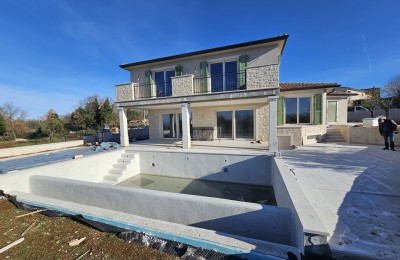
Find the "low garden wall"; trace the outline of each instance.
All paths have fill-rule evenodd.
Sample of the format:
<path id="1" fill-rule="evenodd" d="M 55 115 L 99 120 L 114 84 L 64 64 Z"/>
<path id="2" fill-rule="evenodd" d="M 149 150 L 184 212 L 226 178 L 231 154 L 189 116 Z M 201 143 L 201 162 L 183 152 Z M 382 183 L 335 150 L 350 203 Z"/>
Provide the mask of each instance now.
<path id="1" fill-rule="evenodd" d="M 380 135 L 378 127 L 373 127 L 363 126 L 359 127 L 351 126 L 337 126 L 338 129 L 345 140 L 346 142 L 350 143 L 359 144 L 384 145 L 383 137 Z M 395 135 L 395 145 L 398 146 L 400 145 L 399 140 L 399 134 Z"/>
<path id="2" fill-rule="evenodd" d="M 0 149 L 0 158 L 24 155 L 42 152 L 53 150 L 56 150 L 66 148 L 74 147 L 78 146 L 83 145 L 83 140 L 75 140 L 77 141 L 72 141 L 53 143 L 37 145 L 24 146 L 22 147 L 6 148 Z"/>

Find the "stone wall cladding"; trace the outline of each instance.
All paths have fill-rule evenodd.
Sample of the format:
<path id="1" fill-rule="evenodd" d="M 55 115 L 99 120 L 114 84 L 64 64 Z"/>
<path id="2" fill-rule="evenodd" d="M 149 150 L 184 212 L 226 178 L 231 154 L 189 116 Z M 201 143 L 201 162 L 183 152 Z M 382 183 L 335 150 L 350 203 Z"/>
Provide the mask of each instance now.
<path id="1" fill-rule="evenodd" d="M 116 88 L 116 101 L 118 102 L 129 101 L 134 100 L 134 84 L 132 83 L 128 83 L 130 84 L 125 84 L 117 85 Z"/>
<path id="2" fill-rule="evenodd" d="M 322 125 L 311 125 L 307 126 L 284 126 L 278 127 L 278 136 L 284 136 L 291 135 L 293 139 L 292 140 L 292 144 L 297 146 L 309 143 L 316 142 L 307 139 L 308 136 L 317 135 L 321 135 L 321 139 L 326 133 L 326 126 Z"/>
<path id="3" fill-rule="evenodd" d="M 149 124 L 149 139 L 152 140 L 160 140 L 161 138 L 159 133 L 161 118 L 160 120 L 161 115 L 160 112 L 156 111 L 149 110 L 148 114 Z"/>
<path id="4" fill-rule="evenodd" d="M 204 107 L 200 108 L 193 108 L 192 111 L 193 123 L 193 127 L 213 127 L 213 112 L 211 107 Z"/>
<path id="5" fill-rule="evenodd" d="M 186 96 L 193 95 L 193 79 L 194 75 L 190 74 L 190 75 L 177 76 L 172 78 L 172 96 Z"/>
<path id="6" fill-rule="evenodd" d="M 269 132 L 269 107 L 270 106 L 266 105 L 260 107 L 256 109 L 256 134 L 255 139 L 258 141 L 268 142 Z"/>
<path id="7" fill-rule="evenodd" d="M 294 128 L 286 127 L 278 127 L 277 130 L 277 135 L 280 136 L 288 136 L 288 135 L 292 136 L 292 144 L 297 146 L 302 145 L 302 128 L 300 127 L 292 127 Z"/>
<path id="8" fill-rule="evenodd" d="M 247 89 L 249 90 L 253 89 L 272 88 L 279 88 L 279 66 L 277 63 L 276 65 L 272 65 L 257 67 L 251 67 L 246 69 L 247 77 L 246 81 Z"/>

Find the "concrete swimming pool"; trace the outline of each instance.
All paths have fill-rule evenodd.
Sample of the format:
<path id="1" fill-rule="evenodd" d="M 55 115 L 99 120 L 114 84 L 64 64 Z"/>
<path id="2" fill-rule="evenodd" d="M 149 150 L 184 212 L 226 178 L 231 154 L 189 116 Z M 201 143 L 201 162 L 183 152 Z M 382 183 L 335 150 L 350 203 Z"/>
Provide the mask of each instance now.
<path id="1" fill-rule="evenodd" d="M 222 253 L 256 259 L 288 259 L 288 253 L 299 257 L 305 251 L 305 236 L 323 237 L 327 235 L 317 218 L 309 220 L 313 215 L 313 209 L 293 179 L 293 175 L 280 159 L 264 152 L 179 150 L 172 151 L 164 149 L 142 150 L 132 147 L 71 161 L 28 169 L 0 176 L 0 188 L 10 195 L 16 195 L 18 200 L 29 204 L 81 215 L 86 218 L 195 246 L 218 251 Z M 155 177 L 164 187 L 173 184 L 174 189 L 144 189 L 150 185 L 155 185 Z M 244 187 L 245 191 L 237 193 L 237 185 Z M 201 185 L 192 192 L 193 182 Z M 259 196 L 249 198 L 248 193 L 258 194 Z M 204 189 L 204 183 L 212 185 Z M 181 193 L 171 193 L 175 189 Z M 134 189 L 134 185 L 143 187 Z M 221 187 L 216 188 L 215 183 Z"/>

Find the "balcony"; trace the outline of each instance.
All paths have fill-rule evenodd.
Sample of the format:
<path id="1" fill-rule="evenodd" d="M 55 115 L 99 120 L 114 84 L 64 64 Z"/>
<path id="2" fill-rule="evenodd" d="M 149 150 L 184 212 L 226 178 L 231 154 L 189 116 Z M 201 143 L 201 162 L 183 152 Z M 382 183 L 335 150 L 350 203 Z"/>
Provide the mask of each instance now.
<path id="1" fill-rule="evenodd" d="M 165 97 L 186 97 L 195 95 L 217 93 L 231 92 L 243 90 L 249 91 L 263 89 L 268 90 L 279 89 L 279 66 L 275 64 L 265 66 L 249 67 L 244 71 L 232 73 L 220 74 L 213 74 L 202 77 L 191 74 L 176 76 L 170 78 L 166 81 L 146 83 L 135 83 L 121 84 L 116 86 L 116 92 L 117 102 L 122 102 L 145 99 L 155 99 Z"/>
<path id="2" fill-rule="evenodd" d="M 213 75 L 206 77 L 197 77 L 193 79 L 193 94 L 207 93 L 211 93 L 242 90 L 246 89 L 246 72 L 241 73 L 231 73 L 227 74 Z"/>
<path id="3" fill-rule="evenodd" d="M 172 81 L 165 81 L 161 82 L 155 82 L 152 84 L 133 84 L 134 99 L 143 99 L 148 98 L 163 97 L 172 96 Z"/>

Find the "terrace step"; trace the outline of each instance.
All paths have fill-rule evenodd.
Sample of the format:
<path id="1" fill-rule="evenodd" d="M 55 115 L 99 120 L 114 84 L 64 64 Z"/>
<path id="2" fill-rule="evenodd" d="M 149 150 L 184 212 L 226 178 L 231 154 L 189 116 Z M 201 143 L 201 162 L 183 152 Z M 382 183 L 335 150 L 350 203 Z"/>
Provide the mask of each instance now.
<path id="1" fill-rule="evenodd" d="M 326 142 L 328 143 L 331 142 L 345 142 L 345 141 L 343 137 L 337 128 L 327 128 L 326 138 Z"/>

